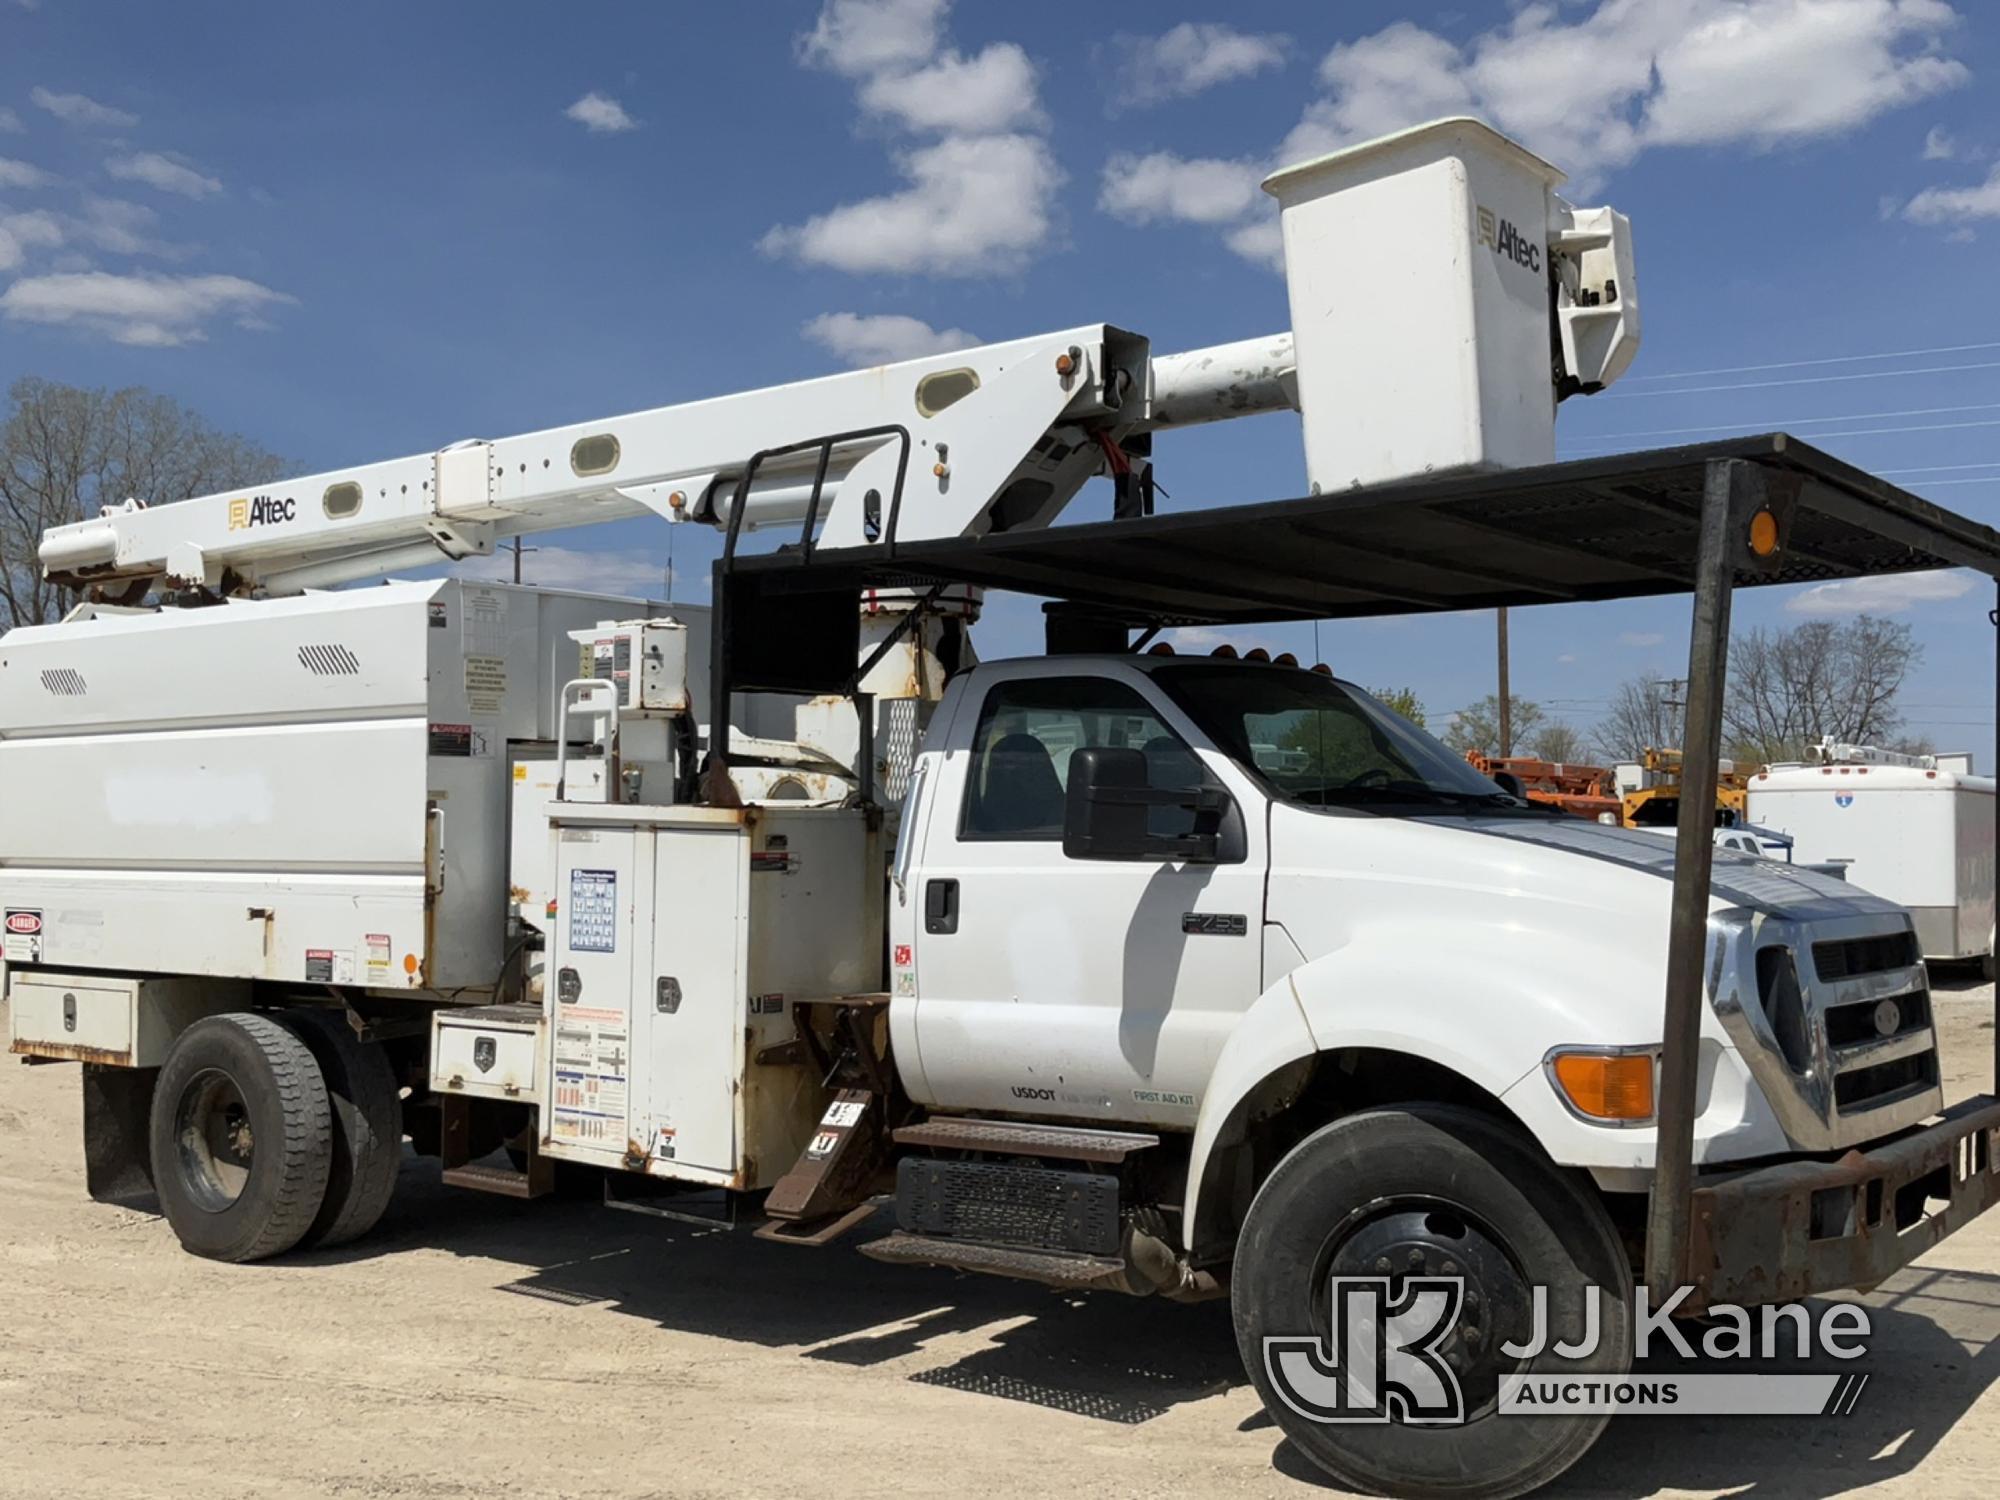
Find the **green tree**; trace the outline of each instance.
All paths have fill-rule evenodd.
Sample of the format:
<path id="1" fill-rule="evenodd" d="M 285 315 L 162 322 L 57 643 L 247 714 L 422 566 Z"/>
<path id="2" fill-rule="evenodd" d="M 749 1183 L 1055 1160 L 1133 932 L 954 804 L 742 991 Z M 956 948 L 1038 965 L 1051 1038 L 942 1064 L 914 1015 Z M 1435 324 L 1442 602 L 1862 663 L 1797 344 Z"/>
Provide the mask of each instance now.
<path id="1" fill-rule="evenodd" d="M 1427 723 L 1425 709 L 1413 688 L 1405 686 L 1396 688 L 1383 687 L 1369 690 L 1372 696 L 1419 728 L 1425 728 Z"/>
<path id="2" fill-rule="evenodd" d="M 1443 737 L 1449 747 L 1462 752 L 1470 750 L 1497 756 L 1500 751 L 1498 694 L 1490 694 L 1455 713 Z M 1511 731 L 1516 752 L 1531 741 L 1545 720 L 1544 712 L 1537 703 L 1517 697 L 1510 697 Z"/>

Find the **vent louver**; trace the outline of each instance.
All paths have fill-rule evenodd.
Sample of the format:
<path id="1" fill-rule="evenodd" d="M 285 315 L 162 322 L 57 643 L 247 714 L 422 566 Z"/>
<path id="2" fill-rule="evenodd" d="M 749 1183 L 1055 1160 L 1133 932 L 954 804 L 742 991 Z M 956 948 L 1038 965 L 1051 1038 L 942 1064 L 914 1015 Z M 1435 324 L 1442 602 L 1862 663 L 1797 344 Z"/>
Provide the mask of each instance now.
<path id="1" fill-rule="evenodd" d="M 303 645 L 298 648 L 299 661 L 306 669 L 318 675 L 358 675 L 360 671 L 359 661 L 352 651 L 340 644 Z"/>
<path id="2" fill-rule="evenodd" d="M 87 685 L 81 673 L 71 667 L 41 670 L 40 681 L 45 690 L 54 695 L 70 697 L 83 696 L 87 691 Z"/>

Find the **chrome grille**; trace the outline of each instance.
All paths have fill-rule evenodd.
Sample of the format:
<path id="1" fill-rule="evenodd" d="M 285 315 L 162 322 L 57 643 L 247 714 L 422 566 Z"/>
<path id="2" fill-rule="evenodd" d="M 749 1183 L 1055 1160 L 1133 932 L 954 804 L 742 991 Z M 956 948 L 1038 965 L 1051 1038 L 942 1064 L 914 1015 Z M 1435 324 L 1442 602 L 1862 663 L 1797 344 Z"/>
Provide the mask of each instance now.
<path id="1" fill-rule="evenodd" d="M 1797 919 L 1744 911 L 1713 917 L 1711 964 L 1714 1008 L 1793 1142 L 1806 1150 L 1841 1149 L 1880 1137 L 1926 1118 L 1940 1106 L 1939 1072 L 1927 979 L 1908 920 L 1879 915 Z"/>

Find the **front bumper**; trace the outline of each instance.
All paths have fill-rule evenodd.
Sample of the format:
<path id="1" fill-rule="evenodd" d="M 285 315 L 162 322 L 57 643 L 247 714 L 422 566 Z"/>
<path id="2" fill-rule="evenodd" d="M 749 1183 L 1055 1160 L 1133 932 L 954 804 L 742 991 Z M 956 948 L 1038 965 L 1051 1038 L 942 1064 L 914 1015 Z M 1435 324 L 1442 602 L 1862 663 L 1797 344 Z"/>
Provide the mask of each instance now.
<path id="1" fill-rule="evenodd" d="M 1827 1162 L 1794 1161 L 1732 1174 L 1714 1173 L 1697 1178 L 1692 1197 L 1689 1269 L 1694 1294 L 1679 1310 L 1695 1314 L 1717 1304 L 1748 1306 L 1790 1301 L 1829 1291 L 1872 1288 L 2000 1201 L 2000 1170 L 1996 1170 L 1996 1146 L 2000 1146 L 2000 1099 L 1985 1094 L 1953 1106 L 1934 1122 Z"/>

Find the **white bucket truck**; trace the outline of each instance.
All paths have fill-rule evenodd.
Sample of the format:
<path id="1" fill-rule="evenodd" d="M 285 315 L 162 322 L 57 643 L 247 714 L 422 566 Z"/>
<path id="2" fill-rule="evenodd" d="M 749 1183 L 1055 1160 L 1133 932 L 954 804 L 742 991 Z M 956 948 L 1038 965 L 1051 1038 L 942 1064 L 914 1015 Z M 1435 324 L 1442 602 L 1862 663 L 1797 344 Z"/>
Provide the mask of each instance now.
<path id="1" fill-rule="evenodd" d="M 1637 308 L 1625 220 L 1554 197 L 1555 170 L 1473 121 L 1446 121 L 1280 173 L 1294 331 L 1172 358 L 1105 324 L 151 508 L 136 502 L 47 534 L 44 567 L 87 594 L 68 619 L 0 638 L 0 889 L 14 1052 L 83 1063 L 90 1190 L 129 1201 L 152 1193 L 189 1250 L 242 1261 L 364 1234 L 389 1198 L 406 1136 L 458 1185 L 530 1196 L 595 1176 L 609 1200 L 679 1214 L 702 1189 L 759 1213 L 764 1236 L 821 1245 L 893 1199 L 896 1230 L 862 1245 L 874 1256 L 1137 1294 L 1231 1295 L 1246 1362 L 1280 1425 L 1343 1482 L 1408 1494 L 1515 1494 L 1560 1473 L 1595 1440 L 1605 1416 L 1497 1417 L 1503 1381 L 1542 1369 L 1622 1369 L 1656 1149 L 1677 1136 L 1701 1169 L 1847 1160 L 1875 1207 L 1839 1224 L 1815 1177 L 1812 1262 L 1788 1187 L 1730 1173 L 1738 1232 L 1695 1231 L 1703 1297 L 1773 1300 L 1873 1276 L 1986 1206 L 1991 1170 L 1951 1189 L 1945 1214 L 1904 1216 L 1902 1186 L 1992 1120 L 1925 1126 L 1942 1103 L 1924 974 L 1899 907 L 1769 863 L 1709 856 L 1523 805 L 1354 687 L 1289 662 L 1139 652 L 1127 624 L 1307 617 L 1687 588 L 1692 567 L 1620 560 L 1617 506 L 1649 504 L 1648 533 L 1691 533 L 1710 468 L 1766 483 L 1786 518 L 1851 496 L 1846 477 L 1778 442 L 1610 469 L 1551 465 L 1557 401 L 1615 380 L 1637 347 Z M 1458 1422 L 1327 1422 L 1278 1386 L 1265 1341 L 1328 1335 L 1335 1278 L 1456 1280 L 1463 1312 L 1427 1367 L 1462 1393 Z M 323 591 L 550 528 L 645 515 L 728 527 L 713 613 L 451 581 Z M 1151 516 L 1154 433 L 1288 405 L 1303 411 L 1314 496 L 1233 511 Z M 1678 858 L 1713 950 L 1696 1042 L 1685 1049 L 1661 1020 Z M 983 584 L 1054 596 L 1049 658 L 975 664 L 966 632 Z M 1607 1289 L 1596 1353 L 1511 1357 L 1543 1286 L 1557 1333 L 1575 1334 L 1587 1285 Z M 1113 479 L 1115 519 L 1046 526 L 1089 477 Z M 1563 495 L 1599 517 L 1581 544 L 1545 518 Z M 741 533 L 782 528 L 787 551 L 737 557 Z M 1688 1059 L 1699 1107 L 1675 1117 L 1673 1059 Z"/>

